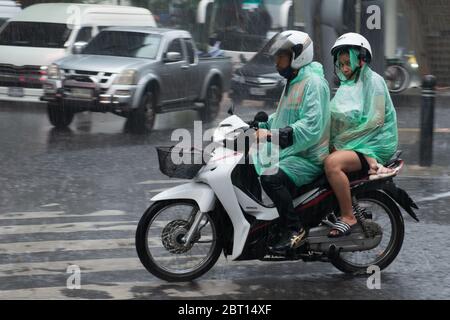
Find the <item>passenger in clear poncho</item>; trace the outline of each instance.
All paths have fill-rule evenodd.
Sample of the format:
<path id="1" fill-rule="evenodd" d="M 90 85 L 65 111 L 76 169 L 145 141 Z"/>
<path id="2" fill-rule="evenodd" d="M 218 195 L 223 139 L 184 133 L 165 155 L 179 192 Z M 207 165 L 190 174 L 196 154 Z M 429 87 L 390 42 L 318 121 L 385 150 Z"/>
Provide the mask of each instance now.
<path id="1" fill-rule="evenodd" d="M 382 77 L 370 69 L 369 64 L 372 57 L 372 51 L 369 43 L 363 36 L 353 33 L 349 33 L 339 37 L 331 51 L 335 62 L 335 69 L 341 84 L 330 104 L 331 114 L 331 129 L 330 154 L 325 161 L 325 171 L 329 182 L 335 192 L 340 206 L 341 216 L 334 229 L 330 231 L 329 237 L 338 237 L 351 234 L 351 227 L 358 223 L 353 212 L 349 180 L 346 174 L 348 173 L 360 171 L 364 174 L 371 174 L 371 178 L 384 177 L 395 174 L 392 170 L 383 166 L 396 152 L 398 144 L 397 122 L 396 113 L 385 82 Z"/>

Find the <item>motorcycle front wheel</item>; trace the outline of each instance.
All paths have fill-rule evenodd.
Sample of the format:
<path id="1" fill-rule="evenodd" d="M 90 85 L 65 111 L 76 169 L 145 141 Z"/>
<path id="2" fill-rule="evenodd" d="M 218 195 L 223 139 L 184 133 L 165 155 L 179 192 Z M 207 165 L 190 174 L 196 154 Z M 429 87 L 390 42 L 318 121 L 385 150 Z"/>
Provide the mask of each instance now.
<path id="1" fill-rule="evenodd" d="M 222 251 L 222 245 L 219 235 L 219 224 L 216 216 L 210 213 L 204 213 L 197 231 L 193 236 L 191 243 L 187 245 L 183 241 L 190 228 L 199 209 L 197 203 L 183 200 L 157 202 L 150 206 L 140 220 L 136 233 L 136 249 L 140 260 L 147 270 L 158 278 L 171 282 L 177 282 L 190 281 L 201 276 L 214 266 Z"/>
<path id="2" fill-rule="evenodd" d="M 404 221 L 400 210 L 395 202 L 387 195 L 381 191 L 369 191 L 355 195 L 360 207 L 364 208 L 371 218 L 382 230 L 382 239 L 378 246 L 370 250 L 353 252 L 343 252 L 336 258 L 331 261 L 334 266 L 342 272 L 354 274 L 366 274 L 370 266 L 377 266 L 382 270 L 389 266 L 394 260 L 400 251 L 404 237 Z"/>

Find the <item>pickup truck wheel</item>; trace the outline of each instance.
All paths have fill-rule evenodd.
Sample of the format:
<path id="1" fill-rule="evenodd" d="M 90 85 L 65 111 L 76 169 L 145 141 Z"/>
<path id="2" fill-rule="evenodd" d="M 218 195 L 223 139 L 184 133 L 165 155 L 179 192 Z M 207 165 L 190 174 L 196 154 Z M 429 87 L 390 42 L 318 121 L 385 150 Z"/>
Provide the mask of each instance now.
<path id="1" fill-rule="evenodd" d="M 202 121 L 210 121 L 215 119 L 218 115 L 220 107 L 220 103 L 222 99 L 222 94 L 220 86 L 218 84 L 212 83 L 208 87 L 206 94 L 205 106 L 201 113 L 201 117 Z"/>
<path id="2" fill-rule="evenodd" d="M 147 91 L 143 96 L 140 106 L 136 109 L 131 111 L 128 118 L 130 132 L 137 134 L 144 134 L 150 132 L 153 128 L 155 117 L 154 99 L 154 95 L 151 91 Z"/>
<path id="3" fill-rule="evenodd" d="M 47 106 L 47 110 L 48 118 L 50 122 L 54 127 L 59 128 L 64 128 L 70 125 L 73 119 L 74 115 L 74 113 L 64 108 L 64 106 L 59 104 L 49 103 Z"/>

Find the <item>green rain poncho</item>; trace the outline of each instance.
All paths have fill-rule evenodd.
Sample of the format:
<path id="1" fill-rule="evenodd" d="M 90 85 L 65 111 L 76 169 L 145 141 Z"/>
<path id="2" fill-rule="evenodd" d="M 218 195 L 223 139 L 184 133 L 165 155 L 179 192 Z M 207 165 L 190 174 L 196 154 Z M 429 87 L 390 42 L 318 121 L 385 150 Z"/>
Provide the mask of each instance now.
<path id="1" fill-rule="evenodd" d="M 328 84 L 324 77 L 323 68 L 320 63 L 314 62 L 301 68 L 298 74 L 290 83 L 287 94 L 283 93 L 276 112 L 270 116 L 268 122 L 259 124 L 260 128 L 273 131 L 290 126 L 293 130 L 293 145 L 282 150 L 276 145 L 269 143 L 262 143 L 258 145 L 258 152 L 253 152 L 252 159 L 256 170 L 259 175 L 268 174 L 279 168 L 288 175 L 298 187 L 310 183 L 323 172 L 323 161 L 328 156 L 329 146 L 330 114 L 329 108 L 330 94 Z M 303 86 L 303 96 L 301 94 Z"/>
<path id="2" fill-rule="evenodd" d="M 359 75 L 353 80 L 346 80 L 337 65 L 338 75 L 341 80 L 341 85 L 331 103 L 331 146 L 338 150 L 350 150 L 357 151 L 365 155 L 376 159 L 378 163 L 385 164 L 393 155 L 397 149 L 398 143 L 398 137 L 396 113 L 384 79 L 371 70 L 366 63 L 362 68 Z M 358 62 L 357 53 L 354 49 L 350 49 L 350 57 L 351 67 L 354 72 Z"/>

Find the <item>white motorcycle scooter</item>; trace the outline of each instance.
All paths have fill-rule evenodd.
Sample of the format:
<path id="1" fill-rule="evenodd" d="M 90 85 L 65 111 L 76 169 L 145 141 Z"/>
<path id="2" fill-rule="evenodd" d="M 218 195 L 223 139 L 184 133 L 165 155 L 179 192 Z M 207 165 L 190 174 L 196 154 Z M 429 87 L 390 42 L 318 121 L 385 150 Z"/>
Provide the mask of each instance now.
<path id="1" fill-rule="evenodd" d="M 371 181 L 368 176 L 350 177 L 354 209 L 359 223 L 350 235 L 337 238 L 329 238 L 327 234 L 339 215 L 339 207 L 333 192 L 324 176 L 312 183 L 299 189 L 294 201 L 294 207 L 309 231 L 305 244 L 283 255 L 271 252 L 269 247 L 278 241 L 281 235 L 278 226 L 279 216 L 276 207 L 263 203 L 252 189 L 259 184 L 259 180 L 247 181 L 248 164 L 242 164 L 248 153 L 248 145 L 240 150 L 238 142 L 228 149 L 226 141 L 235 141 L 250 127 L 235 114 L 220 123 L 213 136 L 216 147 L 211 153 L 208 161 L 175 164 L 173 155 L 187 156 L 192 160 L 202 159 L 202 152 L 186 152 L 180 149 L 165 147 L 157 148 L 161 171 L 170 177 L 189 178 L 193 181 L 162 192 L 152 198 L 153 203 L 142 216 L 136 232 L 136 247 L 139 258 L 148 271 L 159 278 L 169 281 L 190 281 L 206 273 L 216 262 L 222 252 L 233 260 L 252 260 L 271 261 L 294 260 L 330 262 L 341 271 L 354 274 L 365 273 L 369 266 L 376 265 L 384 269 L 394 260 L 401 248 L 404 235 L 404 220 L 397 204 L 404 208 L 414 219 L 419 221 L 412 209 L 417 207 L 405 191 L 395 186 L 392 176 Z M 386 166 L 398 169 L 404 165 L 397 155 Z"/>

